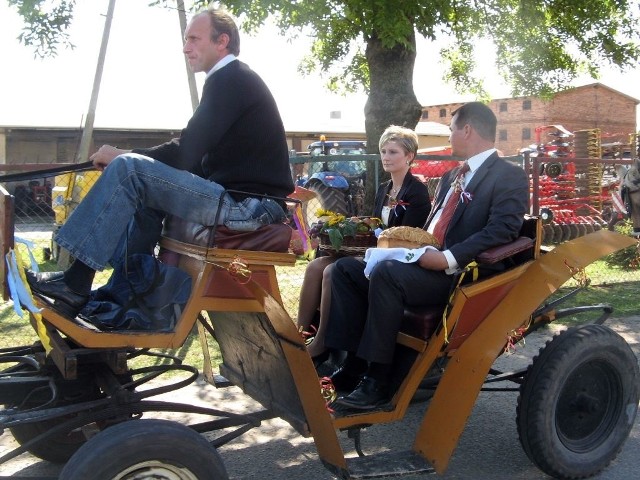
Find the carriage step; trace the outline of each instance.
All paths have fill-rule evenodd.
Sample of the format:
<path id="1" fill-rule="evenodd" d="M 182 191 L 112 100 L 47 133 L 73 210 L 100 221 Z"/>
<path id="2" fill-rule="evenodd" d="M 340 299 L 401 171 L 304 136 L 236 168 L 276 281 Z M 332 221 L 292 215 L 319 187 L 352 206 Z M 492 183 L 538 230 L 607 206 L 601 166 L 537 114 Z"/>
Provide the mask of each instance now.
<path id="1" fill-rule="evenodd" d="M 415 452 L 409 451 L 392 452 L 388 452 L 367 456 L 346 459 L 349 473 L 349 478 L 360 479 L 393 476 L 400 476 L 421 473 L 419 474 L 435 473 L 434 468 L 421 456 Z"/>

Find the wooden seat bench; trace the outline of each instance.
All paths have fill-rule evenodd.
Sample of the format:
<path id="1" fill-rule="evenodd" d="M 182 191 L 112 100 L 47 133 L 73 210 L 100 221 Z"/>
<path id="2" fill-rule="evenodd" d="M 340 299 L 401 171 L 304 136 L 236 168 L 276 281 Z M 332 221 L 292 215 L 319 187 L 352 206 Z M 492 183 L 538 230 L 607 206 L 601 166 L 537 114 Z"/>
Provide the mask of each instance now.
<path id="1" fill-rule="evenodd" d="M 272 239 L 270 244 L 281 251 L 262 251 L 211 247 L 188 243 L 163 236 L 160 242 L 160 259 L 187 271 L 192 276 L 192 293 L 173 331 L 100 331 L 81 321 L 72 321 L 49 308 L 43 302 L 39 302 L 45 309 L 43 316 L 46 322 L 84 348 L 176 348 L 182 345 L 191 331 L 201 311 L 260 311 L 261 305 L 243 284 L 248 278 L 240 275 L 235 276 L 228 271 L 229 265 L 237 261 L 242 262 L 250 272 L 250 278 L 281 302 L 275 267 L 281 265 L 294 265 L 296 256 L 287 252 L 291 230 L 286 224 L 264 226 L 253 232 L 240 232 L 248 246 L 269 245 L 266 239 Z M 222 229 L 221 235 L 230 239 L 228 244 L 241 247 L 243 243 L 233 238 L 233 232 Z M 188 239 L 183 234 L 182 239 Z"/>
<path id="2" fill-rule="evenodd" d="M 445 304 L 435 306 L 409 306 L 405 307 L 403 320 L 397 342 L 418 351 L 424 350 L 429 339 L 442 322 L 445 309 Z M 520 264 L 524 261 L 532 259 L 537 255 L 536 250 L 539 246 L 539 237 L 536 236 L 540 226 L 537 218 L 532 217 L 526 219 L 521 231 L 521 236 L 512 242 L 492 248 L 480 254 L 476 259 L 477 265 L 490 265 L 509 258 L 514 258 L 514 265 Z M 471 333 L 465 330 L 464 334 Z"/>
<path id="3" fill-rule="evenodd" d="M 203 300 L 203 310 L 232 311 L 251 311 L 258 308 L 252 293 L 241 284 L 248 279 L 240 274 L 235 275 L 228 267 L 235 262 L 239 262 L 250 270 L 250 278 L 255 281 L 278 301 L 282 302 L 276 275 L 275 266 L 292 266 L 295 262 L 295 255 L 283 252 L 261 251 L 239 249 L 209 248 L 181 242 L 164 236 L 160 242 L 161 248 L 159 256 L 162 261 L 175 265 L 186 271 L 196 280 L 200 274 L 204 279 L 193 286 L 192 297 L 195 293 Z"/>

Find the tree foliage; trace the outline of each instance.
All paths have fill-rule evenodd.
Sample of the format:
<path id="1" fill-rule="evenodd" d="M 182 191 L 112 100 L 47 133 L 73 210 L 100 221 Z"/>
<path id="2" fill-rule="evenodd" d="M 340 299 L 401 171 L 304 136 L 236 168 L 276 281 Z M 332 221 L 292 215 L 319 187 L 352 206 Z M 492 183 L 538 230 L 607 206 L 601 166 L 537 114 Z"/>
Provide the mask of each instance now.
<path id="1" fill-rule="evenodd" d="M 246 29 L 256 29 L 270 16 L 285 34 L 291 34 L 292 28 L 315 38 L 313 49 L 303 65 L 303 71 L 318 70 L 327 75 L 330 87 L 335 89 L 339 86 L 347 91 L 361 89 L 370 94 L 378 88 L 373 82 L 371 61 L 379 57 L 367 58 L 367 50 L 375 47 L 406 54 L 404 62 L 413 62 L 415 58 L 415 33 L 431 40 L 449 41 L 441 52 L 447 68 L 446 80 L 452 82 L 460 92 L 472 93 L 481 98 L 488 98 L 482 79 L 473 75 L 478 60 L 476 47 L 480 40 L 488 40 L 496 47 L 498 72 L 511 87 L 514 95 L 547 95 L 568 87 L 575 78 L 586 73 L 597 79 L 600 71 L 613 65 L 623 69 L 636 66 L 639 58 L 640 7 L 637 0 L 437 0 L 433 1 L 343 0 L 315 1 L 263 0 L 228 0 L 221 3 L 245 20 Z M 393 68 L 383 69 L 388 78 L 397 74 Z"/>
<path id="2" fill-rule="evenodd" d="M 622 69 L 636 66 L 640 57 L 640 0 L 293 0 L 227 0 L 213 4 L 225 7 L 239 19 L 245 31 L 255 31 L 270 18 L 286 36 L 307 35 L 314 39 L 312 49 L 299 67 L 302 72 L 318 71 L 326 77 L 329 89 L 347 92 L 361 90 L 369 94 L 365 109 L 365 125 L 369 150 L 375 153 L 380 135 L 390 123 L 414 128 L 422 113 L 413 88 L 413 72 L 416 56 L 416 36 L 447 42 L 440 52 L 446 68 L 445 81 L 452 83 L 459 92 L 475 94 L 478 99 L 489 99 L 483 83 L 474 70 L 479 59 L 476 48 L 481 40 L 488 40 L 496 47 L 497 71 L 511 88 L 513 95 L 538 95 L 548 98 L 555 92 L 569 87 L 572 80 L 585 73 L 596 79 L 602 69 L 612 66 Z M 19 40 L 35 47 L 37 54 L 55 53 L 58 43 L 70 45 L 66 31 L 71 21 L 75 0 L 7 0 L 25 19 L 25 28 Z M 175 6 L 175 0 L 149 0 L 151 5 Z M 193 10 L 205 8 L 210 3 L 205 0 L 192 0 Z"/>
<path id="3" fill-rule="evenodd" d="M 7 0 L 9 5 L 15 8 L 24 21 L 24 26 L 18 38 L 21 43 L 34 48 L 34 55 L 41 57 L 55 55 L 59 45 L 69 48 L 74 48 L 69 38 L 68 31 L 72 21 L 75 0 Z"/>
<path id="4" fill-rule="evenodd" d="M 300 66 L 302 72 L 318 71 L 325 75 L 329 88 L 346 92 L 361 90 L 370 95 L 365 111 L 368 145 L 377 145 L 377 139 L 384 128 L 392 123 L 413 127 L 419 119 L 420 107 L 413 90 L 413 71 L 416 55 L 416 35 L 448 42 L 440 53 L 448 69 L 444 80 L 452 83 L 458 91 L 473 94 L 482 99 L 488 99 L 482 80 L 473 72 L 479 60 L 476 48 L 480 40 L 488 40 L 495 46 L 497 54 L 497 71 L 511 87 L 513 95 L 550 95 L 569 86 L 572 80 L 585 73 L 597 78 L 601 70 L 612 66 L 622 69 L 636 67 L 639 57 L 640 8 L 638 0 L 375 0 L 227 0 L 214 3 L 225 7 L 239 19 L 245 31 L 255 31 L 270 18 L 288 36 L 307 35 L 314 39 L 313 47 Z M 69 44 L 66 32 L 71 20 L 75 0 L 7 0 L 25 18 L 25 28 L 20 38 L 24 43 L 35 46 L 38 53 L 55 52 L 57 44 Z M 150 4 L 175 6 L 174 0 L 150 0 Z M 206 7 L 209 1 L 193 0 L 193 10 Z"/>

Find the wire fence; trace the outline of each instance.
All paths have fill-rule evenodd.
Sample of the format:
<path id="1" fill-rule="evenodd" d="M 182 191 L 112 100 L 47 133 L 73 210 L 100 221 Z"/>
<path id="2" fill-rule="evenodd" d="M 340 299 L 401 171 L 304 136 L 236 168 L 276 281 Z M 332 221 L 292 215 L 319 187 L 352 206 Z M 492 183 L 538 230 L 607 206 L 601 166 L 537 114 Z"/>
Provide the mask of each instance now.
<path id="1" fill-rule="evenodd" d="M 594 158 L 562 160 L 515 156 L 506 158 L 527 170 L 531 179 L 532 213 L 544 216 L 544 245 L 552 246 L 603 228 L 612 228 L 623 216 L 613 208 L 612 197 L 619 184 L 615 168 L 628 162 Z M 15 196 L 15 234 L 34 243 L 34 251 L 41 270 L 63 270 L 71 260 L 66 252 L 56 246 L 53 236 L 96 181 L 99 172 L 83 172 L 56 176 L 5 186 Z M 373 207 L 366 199 L 367 186 L 377 186 L 383 179 L 379 155 L 342 155 L 338 156 L 291 156 L 291 170 L 297 186 L 297 194 L 302 200 L 303 219 L 309 224 L 315 222 L 317 210 L 321 208 L 355 216 L 371 215 Z M 292 230 L 291 250 L 299 256 L 294 267 L 278 267 L 277 274 L 284 305 L 293 320 L 297 317 L 298 302 L 305 269 L 309 259 L 303 255 L 302 241 L 296 230 L 290 211 L 290 223 Z M 420 155 L 411 171 L 428 185 L 432 197 L 441 175 L 456 165 L 459 160 L 449 156 Z M 0 325 L 0 347 L 22 342 L 12 334 L 20 330 L 25 321 L 13 314 L 10 305 L 5 304 L 0 315 L 3 319 Z M 628 279 L 620 268 L 607 267 L 598 276 L 598 282 L 609 284 Z M 107 270 L 96 275 L 94 287 L 105 284 L 111 273 Z M 33 340 L 31 332 L 24 342 L 29 343 Z"/>

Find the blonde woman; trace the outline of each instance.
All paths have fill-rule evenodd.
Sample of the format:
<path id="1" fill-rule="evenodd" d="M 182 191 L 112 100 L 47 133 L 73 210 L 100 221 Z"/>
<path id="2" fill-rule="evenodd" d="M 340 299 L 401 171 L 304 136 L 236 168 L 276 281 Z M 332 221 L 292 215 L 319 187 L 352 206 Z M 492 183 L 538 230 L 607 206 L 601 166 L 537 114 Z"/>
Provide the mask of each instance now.
<path id="1" fill-rule="evenodd" d="M 381 219 L 385 227 L 402 226 L 423 227 L 430 210 L 431 204 L 427 187 L 412 175 L 410 169 L 417 153 L 418 141 L 416 133 L 408 128 L 392 125 L 385 130 L 380 138 L 379 145 L 382 167 L 385 172 L 389 173 L 391 178 L 378 187 L 374 201 L 373 216 Z M 328 312 L 330 301 L 330 266 L 339 257 L 335 256 L 322 256 L 310 262 L 306 270 L 301 290 L 297 321 L 298 327 L 307 332 L 311 329 L 311 325 L 318 325 L 313 339 L 307 346 L 308 350 L 317 366 L 327 358 L 324 342 L 325 319 Z"/>

